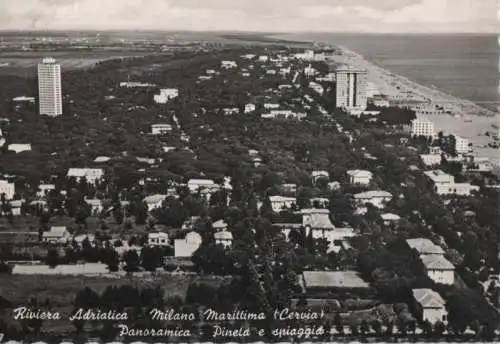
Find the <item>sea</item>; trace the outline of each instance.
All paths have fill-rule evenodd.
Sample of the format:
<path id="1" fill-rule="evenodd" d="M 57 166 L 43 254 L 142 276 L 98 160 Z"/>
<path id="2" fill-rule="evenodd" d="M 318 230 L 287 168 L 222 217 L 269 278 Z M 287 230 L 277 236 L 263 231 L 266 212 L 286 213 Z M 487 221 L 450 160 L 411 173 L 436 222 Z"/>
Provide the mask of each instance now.
<path id="1" fill-rule="evenodd" d="M 500 77 L 499 66 L 499 44 L 498 35 L 452 34 L 419 35 L 411 34 L 359 34 L 303 33 L 305 34 L 280 35 L 280 38 L 308 41 L 320 42 L 332 45 L 340 45 L 359 53 L 368 60 L 392 72 L 406 77 L 425 86 L 433 86 L 445 92 L 460 98 L 471 100 L 479 105 L 497 112 L 500 105 L 499 83 Z"/>

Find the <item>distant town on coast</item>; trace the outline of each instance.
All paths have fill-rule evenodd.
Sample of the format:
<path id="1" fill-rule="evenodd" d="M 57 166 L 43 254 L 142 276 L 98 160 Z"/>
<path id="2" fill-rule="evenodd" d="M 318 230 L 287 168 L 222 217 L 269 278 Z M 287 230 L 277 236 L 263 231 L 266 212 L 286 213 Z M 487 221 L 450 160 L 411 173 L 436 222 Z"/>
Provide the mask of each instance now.
<path id="1" fill-rule="evenodd" d="M 344 45 L 269 34 L 117 31 L 41 32 L 4 31 L 0 35 L 0 342 L 140 342 L 367 341 L 487 341 L 500 339 L 500 194 L 500 130 L 497 111 L 396 74 Z"/>

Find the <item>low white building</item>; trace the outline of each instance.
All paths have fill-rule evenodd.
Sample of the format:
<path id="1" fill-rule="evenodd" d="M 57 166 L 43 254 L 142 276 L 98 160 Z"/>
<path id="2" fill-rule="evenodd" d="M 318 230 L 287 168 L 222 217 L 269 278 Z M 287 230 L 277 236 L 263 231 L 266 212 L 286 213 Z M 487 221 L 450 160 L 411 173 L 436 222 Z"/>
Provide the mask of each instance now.
<path id="1" fill-rule="evenodd" d="M 228 224 L 222 219 L 215 221 L 212 225 L 212 227 L 216 232 L 225 231 L 228 229 Z"/>
<path id="2" fill-rule="evenodd" d="M 322 95 L 324 94 L 324 90 L 323 86 L 318 83 L 314 82 L 311 81 L 309 84 L 309 88 L 313 89 L 312 90 L 320 95 Z"/>
<path id="3" fill-rule="evenodd" d="M 156 95 L 154 95 L 154 101 L 159 104 L 166 104 L 169 100 L 174 99 L 178 97 L 179 93 L 178 89 L 174 88 L 170 88 L 166 89 L 160 89 L 160 94 Z"/>
<path id="4" fill-rule="evenodd" d="M 231 69 L 239 67 L 235 61 L 231 61 L 223 60 L 221 63 L 221 68 L 226 69 Z"/>
<path id="5" fill-rule="evenodd" d="M 358 170 L 351 170 L 347 171 L 347 175 L 349 180 L 349 183 L 355 185 L 369 185 L 373 177 L 373 175 L 370 171 L 362 170 L 356 169 Z"/>
<path id="6" fill-rule="evenodd" d="M 423 164 L 429 167 L 440 165 L 442 162 L 442 158 L 441 154 L 421 154 L 420 157 L 422 161 Z"/>
<path id="7" fill-rule="evenodd" d="M 189 188 L 190 192 L 196 192 L 200 190 L 201 189 L 213 189 L 217 188 L 217 185 L 213 180 L 209 179 L 190 179 L 187 184 L 188 188 Z"/>
<path id="8" fill-rule="evenodd" d="M 94 184 L 98 181 L 102 179 L 104 176 L 104 171 L 103 169 L 81 168 L 70 168 L 67 173 L 67 178 L 74 177 L 78 183 L 82 178 L 86 178 L 87 183 Z"/>
<path id="9" fill-rule="evenodd" d="M 296 198 L 292 197 L 287 197 L 281 196 L 275 195 L 277 196 L 270 196 L 269 199 L 270 200 L 273 211 L 278 213 L 284 209 L 290 209 L 295 203 L 296 205 Z"/>
<path id="10" fill-rule="evenodd" d="M 170 124 L 155 124 L 151 125 L 151 133 L 154 135 L 163 135 L 168 133 L 172 131 L 173 129 L 172 125 Z"/>
<path id="11" fill-rule="evenodd" d="M 265 103 L 264 106 L 265 109 L 268 110 L 274 109 L 278 109 L 280 108 L 280 104 L 274 103 Z"/>
<path id="12" fill-rule="evenodd" d="M 38 198 L 44 197 L 51 191 L 56 189 L 54 188 L 56 188 L 54 184 L 40 184 L 38 188 L 37 194 L 36 194 Z"/>
<path id="13" fill-rule="evenodd" d="M 95 215 L 100 214 L 103 210 L 104 209 L 103 207 L 102 200 L 96 199 L 86 199 L 85 201 L 87 205 L 89 205 L 92 214 Z"/>
<path id="14" fill-rule="evenodd" d="M 437 255 L 421 255 L 420 257 L 421 261 L 425 268 L 428 277 L 436 283 L 450 285 L 454 284 L 454 277 L 455 269 L 454 265 L 441 255 Z"/>
<path id="15" fill-rule="evenodd" d="M 6 199 L 9 200 L 10 200 L 14 197 L 15 191 L 15 184 L 13 183 L 11 183 L 5 180 L 0 180 L 0 196 L 4 194 Z"/>
<path id="16" fill-rule="evenodd" d="M 420 316 L 420 320 L 424 322 L 428 322 L 434 324 L 438 322 L 447 323 L 447 318 L 448 314 L 446 308 L 446 304 L 440 294 L 430 289 L 425 288 L 421 289 L 413 289 L 412 292 L 415 303 L 415 308 Z"/>
<path id="17" fill-rule="evenodd" d="M 225 247 L 229 247 L 232 245 L 233 237 L 232 233 L 228 231 L 224 230 L 225 231 L 222 231 L 214 233 L 214 235 L 215 243 L 218 244 L 222 245 Z"/>
<path id="18" fill-rule="evenodd" d="M 249 103 L 245 105 L 244 113 L 247 114 L 255 111 L 256 109 L 256 108 L 255 104 Z"/>
<path id="19" fill-rule="evenodd" d="M 411 239 L 407 239 L 406 242 L 409 247 L 417 252 L 420 256 L 425 255 L 439 255 L 443 256 L 445 252 L 441 247 L 435 244 L 431 240 L 424 238 L 415 238 Z"/>
<path id="20" fill-rule="evenodd" d="M 323 178 L 329 180 L 330 177 L 328 172 L 323 170 L 318 170 L 316 171 L 312 171 L 311 175 L 313 183 L 316 183 L 318 179 Z"/>
<path id="21" fill-rule="evenodd" d="M 164 247 L 169 246 L 169 238 L 167 233 L 161 232 L 157 232 L 159 233 L 148 233 L 148 244 L 149 246 L 160 247 Z"/>
<path id="22" fill-rule="evenodd" d="M 16 153 L 17 154 L 22 152 L 31 151 L 32 149 L 31 144 L 11 144 L 7 146 L 8 151 L 12 151 Z"/>
<path id="23" fill-rule="evenodd" d="M 468 183 L 455 183 L 454 177 L 451 175 L 446 173 L 441 170 L 432 170 L 424 172 L 424 173 L 433 185 L 434 191 L 439 195 L 447 195 L 468 196 L 474 191 L 479 191 L 479 186 L 472 185 Z"/>
<path id="24" fill-rule="evenodd" d="M 45 232 L 42 234 L 42 238 L 43 242 L 54 244 L 67 244 L 70 238 L 70 234 L 67 230 L 66 226 L 52 226 L 49 231 Z"/>
<path id="25" fill-rule="evenodd" d="M 195 251 L 199 248 L 202 242 L 202 238 L 198 233 L 194 232 L 190 232 L 186 234 L 185 239 L 175 239 L 174 244 L 175 257 L 191 257 Z"/>
<path id="26" fill-rule="evenodd" d="M 399 215 L 391 213 L 383 213 L 385 214 L 381 214 L 381 218 L 384 224 L 387 225 L 388 225 L 399 222 L 401 219 Z"/>
<path id="27" fill-rule="evenodd" d="M 163 205 L 163 203 L 168 196 L 163 194 L 155 194 L 145 197 L 142 201 L 146 203 L 149 212 L 153 211 L 155 209 L 161 208 Z"/>
<path id="28" fill-rule="evenodd" d="M 372 190 L 374 191 L 369 191 L 356 194 L 353 197 L 356 205 L 361 206 L 371 204 L 377 208 L 381 209 L 385 208 L 385 204 L 390 201 L 394 196 L 390 193 L 385 191 L 377 190 Z"/>

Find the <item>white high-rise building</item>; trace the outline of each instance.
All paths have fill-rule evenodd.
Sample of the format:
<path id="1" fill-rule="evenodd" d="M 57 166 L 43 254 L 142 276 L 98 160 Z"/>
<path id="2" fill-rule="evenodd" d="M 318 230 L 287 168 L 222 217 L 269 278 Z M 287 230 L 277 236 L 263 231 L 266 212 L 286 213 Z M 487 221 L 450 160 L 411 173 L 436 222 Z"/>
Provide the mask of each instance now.
<path id="1" fill-rule="evenodd" d="M 411 123 L 411 135 L 414 136 L 421 136 L 430 137 L 428 136 L 435 137 L 434 123 L 424 118 L 416 118 L 418 119 L 414 119 Z"/>
<path id="2" fill-rule="evenodd" d="M 41 115 L 58 116 L 62 114 L 62 100 L 61 77 L 61 69 L 60 64 L 56 63 L 56 60 L 50 57 L 42 59 L 42 63 L 38 64 L 38 75 L 39 97 L 39 111 Z"/>
<path id="3" fill-rule="evenodd" d="M 341 66 L 336 69 L 336 106 L 339 108 L 365 110 L 367 106 L 367 70 L 357 68 L 350 66 Z"/>

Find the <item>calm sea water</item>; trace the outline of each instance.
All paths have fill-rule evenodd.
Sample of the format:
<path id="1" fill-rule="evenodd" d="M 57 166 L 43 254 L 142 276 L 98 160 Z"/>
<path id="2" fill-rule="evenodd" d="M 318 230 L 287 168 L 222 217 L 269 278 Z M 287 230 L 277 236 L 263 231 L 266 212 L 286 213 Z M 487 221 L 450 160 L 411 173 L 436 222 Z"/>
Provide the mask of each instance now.
<path id="1" fill-rule="evenodd" d="M 427 86 L 434 86 L 450 94 L 476 102 L 482 106 L 495 110 L 500 106 L 499 83 L 500 78 L 499 67 L 499 48 L 497 35 L 384 35 L 350 34 L 296 34 L 292 36 L 282 36 L 296 39 L 321 42 L 333 45 L 342 45 L 361 54 L 367 59 L 384 68 Z"/>

